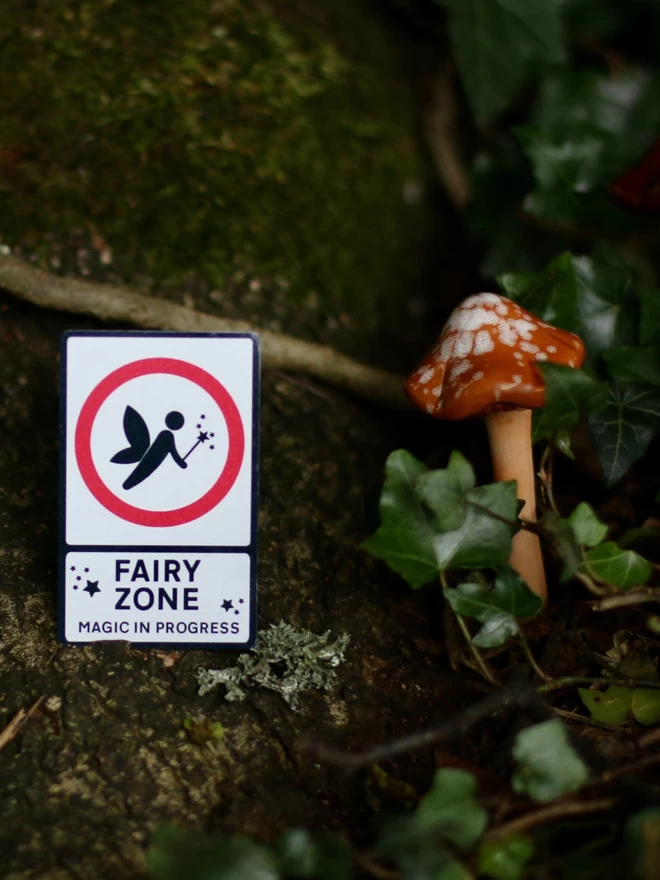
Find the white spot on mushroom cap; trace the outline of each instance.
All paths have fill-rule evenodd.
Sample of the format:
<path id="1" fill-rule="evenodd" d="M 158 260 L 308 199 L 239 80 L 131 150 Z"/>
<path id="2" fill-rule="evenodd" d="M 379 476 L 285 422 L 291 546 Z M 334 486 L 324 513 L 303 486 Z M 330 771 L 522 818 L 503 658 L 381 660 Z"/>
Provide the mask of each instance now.
<path id="1" fill-rule="evenodd" d="M 495 346 L 491 335 L 488 331 L 482 330 L 476 334 L 474 345 L 473 353 L 478 356 L 489 352 L 493 350 Z"/>
<path id="2" fill-rule="evenodd" d="M 537 352 L 534 356 L 537 361 L 546 361 L 548 360 L 548 356 L 546 353 L 542 352 Z"/>
<path id="3" fill-rule="evenodd" d="M 476 307 L 468 309 L 460 307 L 452 313 L 447 325 L 449 330 L 470 331 L 474 332 L 487 325 L 496 326 L 500 320 L 496 312 L 490 309 Z"/>
<path id="4" fill-rule="evenodd" d="M 518 333 L 524 340 L 529 341 L 532 339 L 531 335 L 532 331 L 536 330 L 538 325 L 535 323 L 522 319 L 508 319 L 508 323 L 514 331 Z"/>
<path id="5" fill-rule="evenodd" d="M 463 360 L 458 362 L 452 369 L 449 377 L 450 381 L 454 381 L 461 375 L 470 369 L 472 365 L 470 361 L 467 360 Z"/>
<path id="6" fill-rule="evenodd" d="M 482 371 L 477 371 L 472 375 L 472 380 L 476 381 L 481 380 L 484 376 L 484 372 Z"/>
<path id="7" fill-rule="evenodd" d="M 519 344 L 519 348 L 523 351 L 533 354 L 539 352 L 539 347 L 529 342 L 521 341 Z"/>
<path id="8" fill-rule="evenodd" d="M 453 356 L 459 358 L 463 358 L 470 354 L 472 351 L 474 336 L 472 332 L 465 331 L 458 334 L 454 341 Z"/>
<path id="9" fill-rule="evenodd" d="M 557 350 L 556 346 L 550 345 L 548 347 L 547 345 L 546 351 L 550 353 L 555 353 L 558 351 Z"/>
<path id="10" fill-rule="evenodd" d="M 418 381 L 420 384 L 424 384 L 428 383 L 433 376 L 435 372 L 433 368 L 429 368 L 427 367 L 420 373 Z"/>
<path id="11" fill-rule="evenodd" d="M 504 345 L 511 347 L 515 346 L 515 345 L 518 340 L 518 335 L 512 327 L 507 322 L 501 321 L 498 327 L 498 335 L 500 342 Z"/>
<path id="12" fill-rule="evenodd" d="M 442 386 L 437 386 L 431 389 L 431 394 L 434 396 L 439 398 L 442 394 Z"/>

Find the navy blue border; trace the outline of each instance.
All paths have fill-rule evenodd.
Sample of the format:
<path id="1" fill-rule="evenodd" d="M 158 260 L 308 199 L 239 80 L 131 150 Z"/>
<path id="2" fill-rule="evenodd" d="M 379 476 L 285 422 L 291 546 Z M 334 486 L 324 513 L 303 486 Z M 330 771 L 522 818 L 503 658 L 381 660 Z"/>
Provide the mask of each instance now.
<path id="1" fill-rule="evenodd" d="M 256 637 L 257 607 L 259 456 L 260 362 L 260 341 L 257 334 L 246 332 L 186 332 L 152 331 L 83 331 L 70 330 L 62 334 L 60 344 L 60 400 L 59 421 L 60 443 L 59 465 L 60 471 L 58 552 L 59 556 L 58 615 L 57 638 L 60 644 L 76 646 L 115 642 L 122 642 L 136 648 L 158 648 L 164 650 L 208 650 L 241 651 L 249 650 L 254 644 Z M 142 545 L 136 546 L 114 545 L 66 545 L 66 515 L 67 359 L 67 344 L 69 339 L 79 337 L 133 337 L 180 338 L 250 338 L 253 342 L 253 374 L 252 457 L 251 539 L 249 546 L 225 547 L 166 545 Z M 101 639 L 90 641 L 68 641 L 65 636 L 66 593 L 65 584 L 65 564 L 67 552 L 141 552 L 244 553 L 250 556 L 250 624 L 248 641 L 240 643 L 136 642 L 125 639 Z"/>

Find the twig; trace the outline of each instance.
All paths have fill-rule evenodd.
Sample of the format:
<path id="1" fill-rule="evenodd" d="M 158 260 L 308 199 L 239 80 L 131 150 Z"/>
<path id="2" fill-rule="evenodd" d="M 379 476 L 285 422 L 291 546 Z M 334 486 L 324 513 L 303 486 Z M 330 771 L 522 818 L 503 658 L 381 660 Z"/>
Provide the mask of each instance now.
<path id="1" fill-rule="evenodd" d="M 470 184 L 461 156 L 456 137 L 456 99 L 453 81 L 453 68 L 450 61 L 444 65 L 433 84 L 432 91 L 425 115 L 427 141 L 434 160 L 437 173 L 443 183 L 451 201 L 459 213 L 463 214 L 470 200 Z"/>
<path id="2" fill-rule="evenodd" d="M 546 614 L 541 614 L 541 619 L 557 632 L 561 637 L 575 645 L 584 655 L 589 657 L 600 666 L 615 678 L 625 680 L 625 676 L 617 669 L 607 662 L 602 659 L 603 658 L 586 645 L 576 636 L 564 629 Z"/>
<path id="3" fill-rule="evenodd" d="M 553 707 L 553 712 L 561 717 L 580 722 L 586 725 L 616 732 L 618 733 L 627 732 L 621 725 L 614 725 L 594 719 L 573 711 Z"/>
<path id="4" fill-rule="evenodd" d="M 588 786 L 604 785 L 622 777 L 636 774 L 649 767 L 660 763 L 660 752 L 641 759 L 632 763 L 606 771 L 599 776 L 591 779 L 584 783 Z M 640 738 L 640 745 L 642 741 Z"/>
<path id="5" fill-rule="evenodd" d="M 569 801 L 545 807 L 512 820 L 487 833 L 485 838 L 490 840 L 505 838 L 515 834 L 522 834 L 540 825 L 545 825 L 556 820 L 611 810 L 619 801 L 615 798 L 602 798 L 583 802 Z"/>
<path id="6" fill-rule="evenodd" d="M 420 730 L 379 745 L 361 752 L 352 753 L 320 741 L 304 739 L 301 744 L 304 751 L 317 760 L 336 765 L 350 771 L 374 764 L 402 753 L 415 750 L 435 744 L 442 741 L 453 740 L 463 736 L 471 727 L 502 710 L 515 707 L 526 708 L 533 706 L 542 707 L 544 715 L 551 715 L 551 710 L 543 705 L 535 690 L 523 682 L 518 680 L 501 688 L 456 714 L 439 726 Z"/>
<path id="7" fill-rule="evenodd" d="M 529 646 L 529 644 L 520 627 L 518 630 L 518 635 L 522 646 L 528 661 L 539 678 L 547 682 L 551 682 L 552 681 L 551 677 L 546 674 L 537 663 Z"/>
<path id="8" fill-rule="evenodd" d="M 0 733 L 0 751 L 16 737 L 22 727 L 35 713 L 39 708 L 44 699 L 43 695 L 27 710 L 21 709 Z"/>
<path id="9" fill-rule="evenodd" d="M 478 666 L 484 676 L 491 684 L 498 685 L 499 683 L 487 666 L 477 647 L 473 642 L 468 628 L 462 615 L 454 611 L 455 616 L 470 650 L 474 657 Z"/>
<path id="10" fill-rule="evenodd" d="M 559 515 L 559 512 L 554 495 L 553 482 L 554 456 L 554 439 L 550 438 L 547 443 L 540 462 L 538 475 L 545 493 L 547 501 L 551 509 L 555 514 Z"/>
<path id="11" fill-rule="evenodd" d="M 617 594 L 605 597 L 591 606 L 594 611 L 607 611 L 616 608 L 649 602 L 660 602 L 660 588 L 644 588 L 621 594 Z"/>
<path id="12" fill-rule="evenodd" d="M 62 278 L 28 265 L 16 257 L 0 254 L 0 286 L 13 295 L 40 307 L 88 315 L 104 321 L 126 323 L 137 327 L 188 332 L 254 332 L 260 335 L 263 366 L 309 375 L 368 400 L 399 410 L 405 409 L 409 406 L 402 389 L 402 378 L 387 371 L 359 363 L 327 346 L 311 343 L 256 327 L 244 321 L 222 318 L 172 303 L 166 300 L 139 293 L 129 287 L 108 285 L 71 278 Z"/>
<path id="13" fill-rule="evenodd" d="M 660 690 L 660 682 L 651 682 L 639 680 L 625 679 L 618 679 L 614 682 L 608 679 L 592 677 L 570 676 L 558 679 L 548 679 L 546 675 L 546 680 L 548 683 L 538 688 L 538 693 L 551 692 L 566 687 L 581 684 L 600 684 L 609 686 L 613 684 L 620 687 L 634 689 L 638 688 L 655 689 Z"/>

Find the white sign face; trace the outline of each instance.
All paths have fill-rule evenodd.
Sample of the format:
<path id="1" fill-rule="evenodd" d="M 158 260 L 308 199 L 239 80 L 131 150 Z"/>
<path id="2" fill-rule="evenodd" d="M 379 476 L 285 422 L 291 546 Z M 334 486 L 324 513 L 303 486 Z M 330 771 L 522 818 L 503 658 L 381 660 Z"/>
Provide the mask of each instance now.
<path id="1" fill-rule="evenodd" d="M 254 600 L 256 567 L 257 414 L 259 375 L 257 338 L 248 334 L 107 333 L 73 332 L 64 336 L 62 357 L 63 377 L 62 426 L 64 451 L 61 538 L 61 635 L 64 641 L 83 642 L 112 638 L 147 644 L 226 646 L 249 646 L 254 636 Z M 137 558 L 151 565 L 151 577 L 143 582 L 140 574 L 129 584 L 113 565 L 121 560 Z M 213 610 L 215 600 L 237 602 L 240 594 L 241 606 L 230 625 L 217 629 L 224 611 Z M 130 609 L 113 606 L 117 589 L 127 589 L 136 602 Z M 99 576 L 98 590 L 86 590 L 85 568 Z M 193 582 L 184 585 L 187 560 L 198 559 Z M 174 577 L 175 562 L 180 567 L 179 582 Z"/>

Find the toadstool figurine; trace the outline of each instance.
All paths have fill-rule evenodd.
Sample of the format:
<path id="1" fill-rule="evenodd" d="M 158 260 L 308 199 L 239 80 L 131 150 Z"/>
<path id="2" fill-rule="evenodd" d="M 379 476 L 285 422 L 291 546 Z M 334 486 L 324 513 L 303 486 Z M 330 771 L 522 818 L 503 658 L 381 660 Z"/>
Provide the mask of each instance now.
<path id="1" fill-rule="evenodd" d="M 531 410 L 544 404 L 544 381 L 537 364 L 551 362 L 579 369 L 586 353 L 580 337 L 542 322 L 512 301 L 495 293 L 481 293 L 466 298 L 452 313 L 433 349 L 407 380 L 405 390 L 415 405 L 439 419 L 457 420 L 484 415 L 489 436 L 495 481 L 516 480 L 519 498 L 525 502 L 520 515 L 533 523 L 536 519 L 535 476 L 532 449 Z M 547 589 L 540 544 L 537 534 L 522 529 L 513 539 L 510 563 L 520 574 L 534 593 L 545 600 Z"/>

